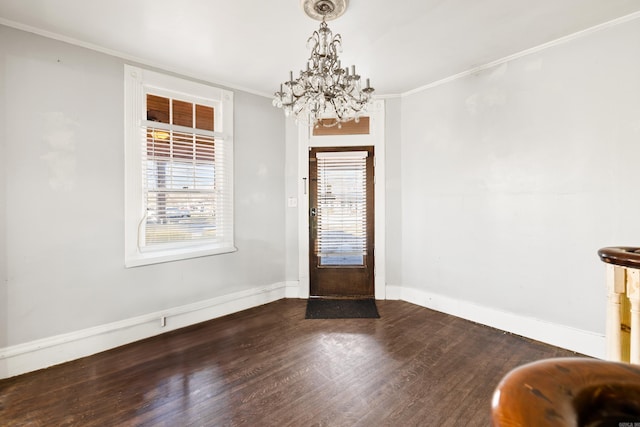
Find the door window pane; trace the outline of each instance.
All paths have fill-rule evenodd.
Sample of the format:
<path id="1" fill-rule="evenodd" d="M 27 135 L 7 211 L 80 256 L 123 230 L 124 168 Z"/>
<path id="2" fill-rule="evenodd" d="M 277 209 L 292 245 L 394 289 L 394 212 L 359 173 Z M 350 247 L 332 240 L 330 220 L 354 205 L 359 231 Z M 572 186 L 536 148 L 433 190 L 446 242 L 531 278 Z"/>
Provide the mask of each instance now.
<path id="1" fill-rule="evenodd" d="M 321 266 L 363 266 L 365 257 L 367 238 L 366 234 L 367 226 L 366 195 L 366 151 L 356 152 L 317 152 L 318 183 L 317 210 L 317 222 L 318 226 L 316 252 Z"/>

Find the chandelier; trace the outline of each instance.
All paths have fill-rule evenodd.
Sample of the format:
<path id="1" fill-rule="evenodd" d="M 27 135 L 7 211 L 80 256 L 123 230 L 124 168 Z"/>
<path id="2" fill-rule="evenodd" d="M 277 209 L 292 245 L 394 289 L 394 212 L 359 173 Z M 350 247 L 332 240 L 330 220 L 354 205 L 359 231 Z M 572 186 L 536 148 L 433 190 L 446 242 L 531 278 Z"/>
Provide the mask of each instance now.
<path id="1" fill-rule="evenodd" d="M 296 79 L 291 70 L 289 80 L 282 83 L 273 101 L 273 105 L 284 110 L 285 115 L 295 117 L 297 122 L 315 126 L 332 126 L 353 120 L 357 121 L 370 103 L 373 90 L 367 77 L 365 86 L 362 82 L 362 78 L 356 73 L 355 65 L 343 68 L 338 55 L 341 51 L 342 39 L 340 34 L 333 35 L 326 22 L 343 14 L 346 9 L 347 0 L 301 0 L 305 12 L 314 19 L 321 20 L 320 28 L 309 37 L 307 45 L 311 52 L 305 68 Z M 332 121 L 322 121 L 321 118 L 332 118 Z"/>

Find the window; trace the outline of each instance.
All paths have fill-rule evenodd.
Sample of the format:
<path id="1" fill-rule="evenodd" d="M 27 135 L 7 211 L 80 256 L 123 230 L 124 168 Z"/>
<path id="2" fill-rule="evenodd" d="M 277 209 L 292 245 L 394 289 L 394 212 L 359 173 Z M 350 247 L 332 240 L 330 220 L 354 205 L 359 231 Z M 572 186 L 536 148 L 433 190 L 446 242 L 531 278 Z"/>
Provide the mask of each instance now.
<path id="1" fill-rule="evenodd" d="M 367 151 L 348 152 L 341 151 L 337 152 L 316 152 L 317 162 L 317 225 L 316 252 L 322 266 L 335 265 L 363 265 L 367 251 L 367 185 L 366 162 L 368 155 Z"/>
<path id="2" fill-rule="evenodd" d="M 125 265 L 129 267 L 234 251 L 233 227 L 233 94 L 228 91 L 125 65 Z"/>

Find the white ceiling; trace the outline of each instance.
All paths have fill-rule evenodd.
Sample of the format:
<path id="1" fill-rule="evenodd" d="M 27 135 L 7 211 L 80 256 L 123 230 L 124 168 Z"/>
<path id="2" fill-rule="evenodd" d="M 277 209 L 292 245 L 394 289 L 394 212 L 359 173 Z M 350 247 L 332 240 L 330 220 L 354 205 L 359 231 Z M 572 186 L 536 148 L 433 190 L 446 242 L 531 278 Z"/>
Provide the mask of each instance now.
<path id="1" fill-rule="evenodd" d="M 319 25 L 304 14 L 297 0 L 0 0 L 0 23 L 48 35 L 205 80 L 266 95 L 272 94 L 287 77 L 290 69 L 297 73 L 307 59 L 306 40 Z M 639 0 L 351 0 L 345 15 L 329 24 L 329 28 L 343 36 L 342 64 L 355 64 L 359 74 L 369 78 L 378 95 L 401 94 L 447 77 L 614 19 L 640 11 Z"/>

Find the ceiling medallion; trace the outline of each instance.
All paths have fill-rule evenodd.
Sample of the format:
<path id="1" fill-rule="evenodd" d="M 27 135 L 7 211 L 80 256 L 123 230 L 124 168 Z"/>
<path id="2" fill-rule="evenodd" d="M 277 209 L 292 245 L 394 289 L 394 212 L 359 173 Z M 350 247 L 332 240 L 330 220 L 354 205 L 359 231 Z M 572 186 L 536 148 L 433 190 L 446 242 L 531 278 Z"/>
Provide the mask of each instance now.
<path id="1" fill-rule="evenodd" d="M 294 116 L 297 122 L 318 126 L 320 122 L 325 126 L 326 121 L 321 121 L 322 118 L 334 118 L 330 122 L 330 126 L 353 120 L 358 120 L 370 103 L 373 91 L 368 78 L 363 88 L 361 76 L 356 74 L 355 65 L 342 68 L 338 55 L 342 48 L 342 38 L 340 34 L 333 35 L 325 22 L 341 16 L 346 10 L 348 0 L 301 0 L 301 4 L 307 16 L 321 21 L 320 28 L 309 37 L 307 45 L 311 52 L 304 71 L 295 79 L 291 70 L 289 80 L 280 85 L 280 90 L 275 93 L 273 105 L 283 109 L 286 116 Z"/>
<path id="2" fill-rule="evenodd" d="M 301 5 L 305 13 L 311 18 L 320 21 L 331 21 L 343 15 L 348 5 L 348 0 L 301 0 Z"/>

